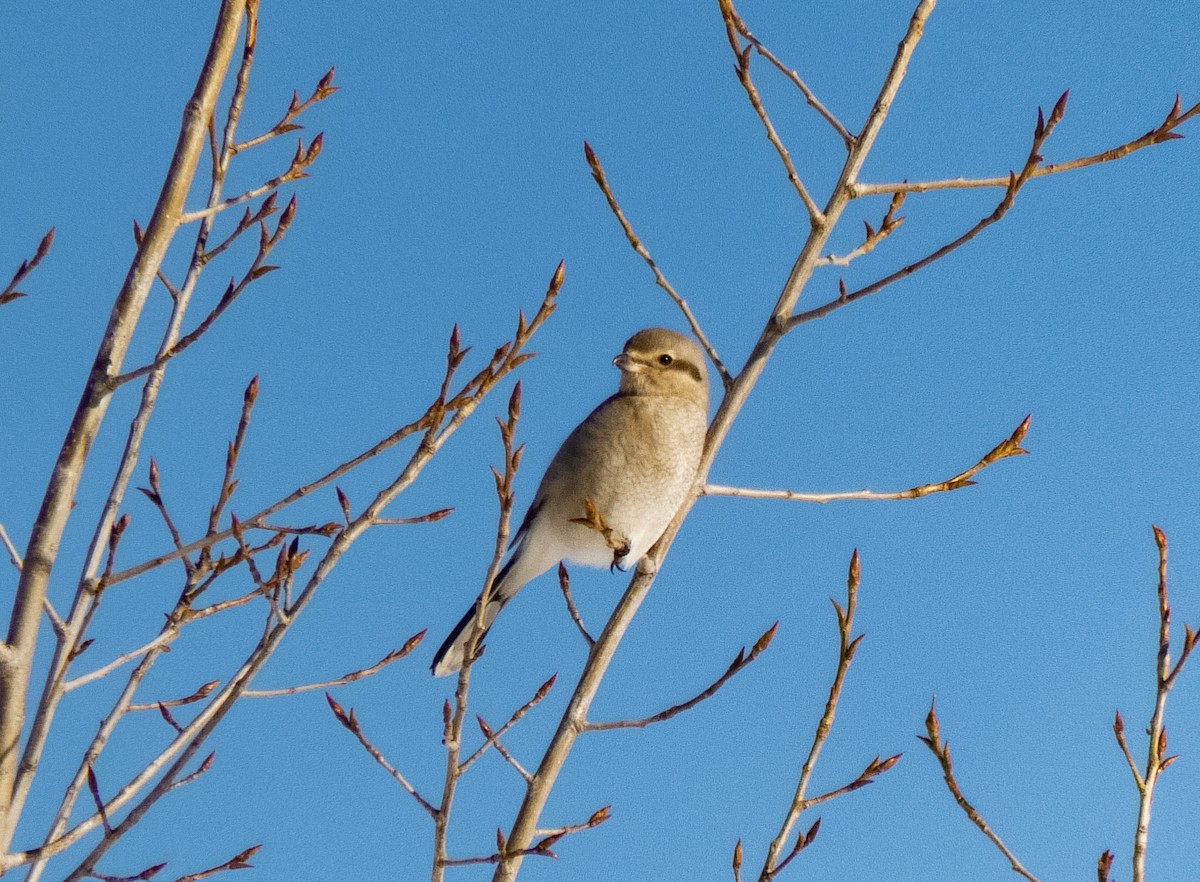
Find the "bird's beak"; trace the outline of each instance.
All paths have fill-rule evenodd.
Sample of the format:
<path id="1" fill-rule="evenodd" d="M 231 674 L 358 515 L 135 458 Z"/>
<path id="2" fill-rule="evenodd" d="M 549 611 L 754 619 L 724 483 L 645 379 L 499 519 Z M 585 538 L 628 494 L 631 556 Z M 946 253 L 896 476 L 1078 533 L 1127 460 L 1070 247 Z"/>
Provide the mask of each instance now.
<path id="1" fill-rule="evenodd" d="M 626 353 L 622 352 L 613 359 L 613 364 L 622 371 L 632 373 L 637 373 L 644 370 L 645 366 L 632 358 Z"/>

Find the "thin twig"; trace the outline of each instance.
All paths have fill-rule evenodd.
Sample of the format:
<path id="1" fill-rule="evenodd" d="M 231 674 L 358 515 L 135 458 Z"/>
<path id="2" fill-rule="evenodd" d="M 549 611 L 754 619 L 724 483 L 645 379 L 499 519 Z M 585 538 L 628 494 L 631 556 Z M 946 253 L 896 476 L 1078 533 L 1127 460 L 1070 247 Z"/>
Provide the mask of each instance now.
<path id="1" fill-rule="evenodd" d="M 1146 878 L 1145 865 L 1150 820 L 1155 788 L 1161 773 L 1178 758 L 1167 754 L 1167 733 L 1164 722 L 1168 695 L 1185 662 L 1200 639 L 1200 630 L 1196 631 L 1186 624 L 1183 646 L 1177 663 L 1172 667 L 1171 660 L 1170 607 L 1168 593 L 1167 568 L 1168 544 L 1166 534 L 1155 525 L 1153 531 L 1158 553 L 1158 574 L 1157 591 L 1159 622 L 1156 661 L 1156 682 L 1154 708 L 1147 728 L 1148 742 L 1144 774 L 1139 775 L 1130 758 L 1139 792 L 1139 803 L 1132 858 L 1132 882 L 1142 882 Z M 1114 731 L 1122 748 L 1129 757 L 1122 733 L 1114 723 Z"/>
<path id="2" fill-rule="evenodd" d="M 948 492 L 974 485 L 973 477 L 988 466 L 1003 459 L 1029 453 L 1020 446 L 1028 430 L 1031 416 L 1027 416 L 1011 435 L 968 469 L 945 481 L 929 483 L 900 491 L 886 492 L 864 490 L 827 493 L 804 493 L 787 490 L 768 490 L 734 487 L 706 483 L 702 496 L 727 496 L 745 498 L 789 500 L 822 504 L 834 501 L 849 500 L 898 500 L 919 498 L 940 492 Z"/>
<path id="3" fill-rule="evenodd" d="M 559 562 L 557 573 L 560 590 L 563 595 L 571 618 L 589 648 L 595 645 L 595 640 L 586 628 L 572 597 L 570 586 L 569 574 L 564 564 Z"/>
<path id="4" fill-rule="evenodd" d="M 672 706 L 656 714 L 644 718 L 602 722 L 587 721 L 584 725 L 584 731 L 603 731 L 627 728 L 644 728 L 649 725 L 670 719 L 711 697 L 730 679 L 755 660 L 769 645 L 777 632 L 778 622 L 776 622 L 753 643 L 749 654 L 743 647 L 723 674 L 705 689 L 688 700 Z"/>
<path id="5" fill-rule="evenodd" d="M 753 42 L 743 48 L 740 43 L 735 11 L 730 0 L 719 0 L 719 6 L 725 22 L 728 41 L 735 58 L 735 73 L 762 125 L 769 141 L 776 151 L 784 167 L 788 180 L 806 208 L 812 227 L 818 227 L 824 224 L 824 215 L 811 196 L 800 178 L 789 153 L 778 134 L 763 103 L 750 74 L 750 62 Z"/>
<path id="6" fill-rule="evenodd" d="M 180 877 L 176 882 L 195 882 L 226 871 L 253 868 L 248 862 L 263 846 L 259 844 L 246 849 L 226 862 L 208 869 Z"/>
<path id="7" fill-rule="evenodd" d="M 18 573 L 22 570 L 23 562 L 20 554 L 8 535 L 2 523 L 0 523 L 0 540 L 7 552 L 11 563 Z"/>
<path id="8" fill-rule="evenodd" d="M 1040 165 L 1030 173 L 1030 177 L 1036 178 L 1075 170 L 1119 159 L 1138 150 L 1180 137 L 1172 131 L 1200 113 L 1200 101 L 1182 113 L 1177 94 L 1175 103 L 1165 119 L 1159 126 L 1132 140 L 1105 151 L 1068 161 Z M 1007 187 L 1009 183 L 1008 175 L 976 179 L 959 178 L 918 182 L 905 181 L 896 183 L 856 183 L 853 187 L 854 198 L 891 193 L 919 193 L 937 190 L 954 189 Z"/>
<path id="9" fill-rule="evenodd" d="M 212 217 L 229 208 L 251 201 L 276 190 L 285 184 L 308 176 L 304 170 L 310 166 L 321 152 L 323 144 L 323 133 L 319 133 L 307 147 L 301 140 L 287 170 L 261 185 L 202 209 L 182 213 L 179 218 L 179 224 L 185 224 Z"/>
<path id="10" fill-rule="evenodd" d="M 419 644 L 426 634 L 426 629 L 409 638 L 401 648 L 391 651 L 376 663 L 368 667 L 354 671 L 332 680 L 269 690 L 246 690 L 242 695 L 247 698 L 261 698 L 293 695 L 308 691 L 333 688 L 372 676 L 397 661 L 405 657 Z"/>
<path id="11" fill-rule="evenodd" d="M 893 194 L 892 199 L 878 229 L 871 226 L 868 222 L 864 221 L 865 235 L 863 243 L 844 255 L 827 255 L 816 262 L 815 266 L 833 266 L 846 267 L 854 260 L 870 252 L 900 226 L 904 220 L 904 216 L 896 217 L 895 212 L 903 205 L 905 193 L 898 192 Z"/>
<path id="12" fill-rule="evenodd" d="M 796 71 L 788 67 L 764 46 L 750 31 L 732 5 L 732 0 L 726 0 L 721 8 L 728 13 L 727 21 L 731 21 L 737 32 L 749 42 L 759 54 L 772 64 L 792 82 L 802 93 L 807 103 L 821 115 L 839 135 L 848 149 L 854 146 L 855 138 L 829 110 L 820 102 L 812 91 L 804 82 Z"/>
<path id="13" fill-rule="evenodd" d="M 1115 714 L 1113 729 L 1115 737 L 1129 767 L 1140 795 L 1145 789 L 1145 783 L 1128 746 L 1124 733 L 1124 722 L 1119 710 Z"/>
<path id="14" fill-rule="evenodd" d="M 488 744 L 494 747 L 500 754 L 521 776 L 527 783 L 531 780 L 532 776 L 512 755 L 499 740 L 499 735 L 493 731 L 481 715 L 476 715 L 477 723 Z"/>
<path id="15" fill-rule="evenodd" d="M 378 749 L 367 739 L 356 716 L 353 708 L 347 713 L 342 707 L 330 694 L 326 693 L 327 702 L 338 721 L 358 739 L 360 743 L 376 762 L 390 774 L 418 803 L 435 821 L 439 814 L 438 810 L 421 795 L 396 768 L 390 764 Z"/>
<path id="16" fill-rule="evenodd" d="M 907 277 L 951 253 L 975 238 L 985 229 L 1001 220 L 1013 206 L 1018 193 L 1033 176 L 1042 159 L 1040 150 L 1065 112 L 1068 93 L 1064 92 L 1057 101 L 1048 119 L 1044 117 L 1040 107 L 1029 153 L 1020 173 L 1010 172 L 1003 197 L 994 210 L 961 235 L 918 260 L 878 280 L 849 293 L 842 286 L 838 297 L 820 306 L 791 316 L 786 323 L 786 329 L 790 330 L 801 324 L 821 318 L 838 309 L 879 291 L 897 281 Z M 892 192 L 905 192 L 901 188 Z"/>
<path id="17" fill-rule="evenodd" d="M 52 226 L 49 231 L 44 235 L 31 258 L 23 260 L 9 282 L 0 293 L 0 306 L 19 298 L 27 296 L 24 292 L 18 291 L 17 287 L 42 260 L 48 252 L 54 239 L 56 229 Z"/>
<path id="18" fill-rule="evenodd" d="M 600 162 L 590 145 L 585 140 L 584 147 L 586 160 L 592 171 L 593 177 L 602 192 L 611 211 L 620 225 L 630 245 L 652 271 L 656 283 L 679 308 L 697 340 L 704 349 L 727 389 L 733 378 L 704 332 L 687 302 L 682 298 L 668 281 L 635 231 L 617 202 Z"/>
<path id="19" fill-rule="evenodd" d="M 803 848 L 820 827 L 816 826 L 798 836 L 791 853 L 781 861 L 780 855 L 802 813 L 808 806 L 806 794 L 819 755 L 831 731 L 848 669 L 861 642 L 863 635 L 853 636 L 853 625 L 857 604 L 857 591 L 862 577 L 857 549 L 852 554 L 848 570 L 845 609 L 835 601 L 831 601 L 836 613 L 839 638 L 838 660 L 824 710 L 815 730 L 808 754 L 802 766 L 792 800 L 778 833 L 770 844 L 758 882 L 770 882 L 788 861 Z"/>
<path id="20" fill-rule="evenodd" d="M 948 743 L 941 740 L 939 722 L 932 703 L 926 719 L 927 736 L 920 736 L 921 741 L 925 743 L 935 755 L 942 769 L 945 783 L 956 802 L 970 820 L 996 847 L 1008 861 L 1013 871 L 1031 882 L 1039 882 L 1038 878 L 1025 868 L 1013 853 L 990 827 L 974 806 L 965 798 L 954 776 Z"/>
<path id="21" fill-rule="evenodd" d="M 554 674 L 539 687 L 532 698 L 516 710 L 505 723 L 495 732 L 493 737 L 498 738 L 505 734 L 530 710 L 544 699 L 556 681 L 558 674 Z M 490 747 L 493 741 L 489 738 L 473 753 L 460 763 L 459 769 L 460 773 L 464 772 L 480 758 Z"/>
<path id="22" fill-rule="evenodd" d="M 132 704 L 126 709 L 131 712 L 137 711 L 156 710 L 162 712 L 164 708 L 181 707 L 201 701 L 210 695 L 220 684 L 220 680 L 212 680 L 202 684 L 191 694 L 180 698 L 158 701 L 148 704 Z"/>

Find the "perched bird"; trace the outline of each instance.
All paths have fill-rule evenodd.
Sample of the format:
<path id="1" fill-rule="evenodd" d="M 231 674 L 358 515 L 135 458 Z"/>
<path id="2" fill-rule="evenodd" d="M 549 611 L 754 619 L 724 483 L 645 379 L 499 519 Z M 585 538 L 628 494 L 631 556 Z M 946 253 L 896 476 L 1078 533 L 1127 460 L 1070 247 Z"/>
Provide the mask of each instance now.
<path id="1" fill-rule="evenodd" d="M 561 561 L 597 567 L 614 566 L 624 569 L 638 563 L 662 533 L 684 501 L 696 476 L 707 427 L 708 385 L 704 356 L 694 341 L 669 329 L 651 328 L 636 332 L 612 362 L 620 371 L 619 389 L 572 431 L 552 459 L 510 547 L 510 556 L 494 580 L 483 619 L 484 634 L 502 608 L 524 585 Z M 436 652 L 431 668 L 436 677 L 459 671 L 478 607 L 478 599 Z"/>

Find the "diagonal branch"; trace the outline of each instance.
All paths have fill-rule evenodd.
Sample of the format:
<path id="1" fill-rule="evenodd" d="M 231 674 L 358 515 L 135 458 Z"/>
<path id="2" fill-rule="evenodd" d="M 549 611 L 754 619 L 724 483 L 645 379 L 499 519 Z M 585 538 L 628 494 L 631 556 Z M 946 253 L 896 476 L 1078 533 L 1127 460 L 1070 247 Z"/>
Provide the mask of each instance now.
<path id="1" fill-rule="evenodd" d="M 723 0 L 722 10 L 726 15 L 726 19 L 753 47 L 757 53 L 773 65 L 799 89 L 808 104 L 822 116 L 841 138 L 848 150 L 854 145 L 855 138 L 836 117 L 820 102 L 812 91 L 800 77 L 796 71 L 786 66 L 753 35 L 734 8 L 731 0 Z"/>
<path id="2" fill-rule="evenodd" d="M 811 224 L 815 227 L 821 226 L 825 220 L 824 215 L 805 187 L 796 170 L 789 153 L 778 134 L 767 112 L 750 74 L 750 61 L 753 42 L 743 48 L 740 44 L 739 33 L 731 0 L 719 0 L 720 10 L 725 21 L 727 37 L 735 58 L 735 73 L 762 125 L 769 141 L 776 151 L 785 169 L 789 181 L 807 210 Z"/>
<path id="3" fill-rule="evenodd" d="M 9 282 L 0 293 L 0 306 L 19 298 L 27 296 L 24 292 L 18 290 L 17 286 L 37 267 L 48 252 L 55 235 L 55 228 L 51 227 L 40 241 L 34 254 L 31 258 L 23 260 Z"/>
<path id="4" fill-rule="evenodd" d="M 723 674 L 710 685 L 692 698 L 645 718 L 602 722 L 587 721 L 584 725 L 584 731 L 604 731 L 627 728 L 644 728 L 652 724 L 670 719 L 685 711 L 694 707 L 712 696 L 730 679 L 755 660 L 770 644 L 777 631 L 778 621 L 758 638 L 747 655 L 744 646 Z"/>
<path id="5" fill-rule="evenodd" d="M 376 663 L 368 667 L 351 672 L 332 680 L 269 690 L 245 690 L 242 697 L 253 698 L 275 697 L 297 694 L 318 689 L 327 689 L 357 681 L 372 676 L 393 663 L 405 657 L 419 644 L 426 634 L 426 629 L 409 638 L 401 648 L 391 651 Z"/>
<path id="6" fill-rule="evenodd" d="M 926 719 L 927 736 L 919 736 L 934 754 L 942 768 L 944 780 L 955 801 L 975 826 L 990 840 L 1009 862 L 1013 871 L 1031 882 L 1039 882 L 1038 878 L 1025 868 L 1013 853 L 990 827 L 974 806 L 965 798 L 954 776 L 948 743 L 941 740 L 938 719 L 932 703 Z"/>
<path id="7" fill-rule="evenodd" d="M 564 564 L 559 562 L 557 573 L 560 590 L 564 597 L 569 614 L 589 649 L 595 644 L 595 639 L 588 631 L 575 604 L 571 593 L 569 575 Z"/>
<path id="8" fill-rule="evenodd" d="M 380 766 L 386 770 L 418 803 L 436 821 L 439 815 L 438 810 L 421 795 L 396 768 L 390 764 L 364 734 L 352 707 L 348 713 L 342 707 L 330 694 L 326 692 L 326 698 L 332 712 L 342 726 L 353 734 L 364 748 Z"/>
<path id="9" fill-rule="evenodd" d="M 516 710 L 504 724 L 490 736 L 484 736 L 488 739 L 472 754 L 466 759 L 461 761 L 459 768 L 460 773 L 464 772 L 480 758 L 491 747 L 493 738 L 499 738 L 505 734 L 530 710 L 544 699 L 554 684 L 558 674 L 554 674 L 540 686 L 532 698 Z"/>
<path id="10" fill-rule="evenodd" d="M 633 250 L 641 257 L 653 273 L 656 283 L 680 309 L 698 342 L 702 345 L 726 387 L 733 381 L 731 375 L 701 328 L 689 305 L 676 291 L 666 278 L 634 230 L 619 205 L 608 182 L 603 169 L 591 146 L 585 140 L 584 145 L 586 160 L 592 171 L 593 176 Z"/>
<path id="11" fill-rule="evenodd" d="M 1065 112 L 1068 93 L 1064 92 L 1057 101 L 1048 120 L 1044 118 L 1040 108 L 1030 151 L 1020 174 L 1010 172 L 1004 196 L 994 210 L 957 238 L 935 250 L 921 259 L 853 292 L 847 293 L 843 287 L 838 297 L 823 305 L 792 316 L 786 321 L 786 329 L 790 330 L 799 325 L 825 316 L 837 309 L 875 293 L 893 283 L 909 276 L 951 253 L 975 238 L 985 229 L 1003 218 L 1012 207 L 1019 191 L 1032 177 L 1042 159 L 1040 150 Z"/>
<path id="12" fill-rule="evenodd" d="M 835 255 L 831 254 L 821 258 L 816 262 L 816 266 L 847 266 L 854 260 L 868 253 L 900 226 L 905 218 L 895 216 L 895 212 L 902 206 L 906 195 L 902 192 L 895 192 L 878 229 L 871 226 L 868 222 L 864 221 L 865 235 L 863 242 L 845 255 Z"/>

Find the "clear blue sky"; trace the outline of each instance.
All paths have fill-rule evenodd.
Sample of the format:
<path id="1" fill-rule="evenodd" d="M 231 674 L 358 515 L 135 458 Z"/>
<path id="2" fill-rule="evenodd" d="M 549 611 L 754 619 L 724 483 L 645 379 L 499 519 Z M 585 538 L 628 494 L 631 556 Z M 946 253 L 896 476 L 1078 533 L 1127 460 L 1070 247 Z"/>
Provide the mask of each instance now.
<path id="1" fill-rule="evenodd" d="M 646 715 L 692 694 L 778 618 L 781 631 L 769 651 L 700 709 L 650 730 L 593 735 L 578 742 L 543 822 L 572 823 L 611 803 L 611 821 L 559 844 L 560 861 L 527 860 L 522 879 L 724 879 L 738 837 L 756 868 L 785 810 L 833 671 L 836 643 L 829 596 L 840 597 L 852 548 L 863 556 L 858 630 L 866 632 L 813 790 L 845 784 L 876 754 L 905 756 L 878 784 L 823 807 L 820 838 L 781 878 L 1002 881 L 1012 871 L 955 807 L 917 734 L 934 693 L 963 788 L 1026 865 L 1043 879 L 1090 878 L 1105 847 L 1118 853 L 1114 878 L 1128 879 L 1136 793 L 1109 729 L 1120 707 L 1139 758 L 1152 695 L 1155 627 L 1153 522 L 1170 536 L 1175 625 L 1200 623 L 1200 394 L 1200 154 L 1196 124 L 1179 140 L 1109 165 L 1032 183 L 1004 222 L 934 267 L 795 333 L 783 343 L 712 469 L 714 482 L 801 490 L 896 489 L 952 476 L 1033 415 L 1026 456 L 989 468 L 975 488 L 916 501 L 812 505 L 710 498 L 695 507 L 595 704 L 596 719 Z M 616 383 L 610 359 L 635 329 L 683 322 L 624 241 L 583 163 L 582 140 L 593 144 L 628 215 L 730 365 L 742 364 L 796 255 L 807 221 L 736 80 L 716 4 L 514 4 L 265 4 L 243 133 L 269 127 L 296 88 L 303 97 L 331 64 L 343 89 L 303 120 L 326 141 L 271 274 L 172 368 L 147 444 L 185 532 L 200 530 L 218 472 L 247 380 L 263 383 L 234 511 L 254 511 L 419 414 L 436 381 L 453 323 L 482 358 L 537 301 L 558 260 L 568 264 L 561 304 L 524 369 L 522 509 L 560 440 Z M 51 256 L 25 286 L 32 296 L 0 310 L 0 520 L 22 546 L 131 250 L 130 221 L 148 217 L 213 23 L 213 4 L 170 2 L 61 8 L 12 4 L 1 35 L 0 271 L 9 273 L 51 224 L 59 231 Z M 871 181 L 1003 174 L 1023 160 L 1037 111 L 1070 87 L 1069 112 L 1045 151 L 1050 162 L 1109 148 L 1158 124 L 1179 90 L 1186 106 L 1200 99 L 1200 8 L 1190 2 L 944 3 L 935 13 L 863 179 Z M 215 770 L 165 802 L 100 869 L 122 875 L 166 859 L 171 879 L 263 842 L 253 879 L 425 878 L 431 831 L 427 817 L 362 753 L 313 694 L 241 704 L 214 740 Z M 452 505 L 456 515 L 437 524 L 375 531 L 346 557 L 257 685 L 271 687 L 327 678 L 370 663 L 424 627 L 431 636 L 411 659 L 337 693 L 392 761 L 433 799 L 442 779 L 440 707 L 452 684 L 427 676 L 429 655 L 477 590 L 491 549 L 495 504 L 490 475 L 506 384 L 392 509 L 397 517 Z M 745 4 L 746 21 L 852 129 L 860 126 L 911 12 L 909 4 Z M 530 585 L 497 622 L 475 681 L 475 710 L 499 722 L 555 670 L 559 688 L 507 741 L 522 761 L 534 763 L 584 656 L 551 578 Z M 1150 872 L 1164 881 L 1194 874 L 1200 727 L 1200 668 L 1185 672 L 1167 710 L 1172 752 L 1184 754 L 1161 782 L 1151 834 Z M 852 288 L 924 254 L 992 210 L 991 191 L 910 197 L 902 230 L 844 274 Z M 823 200 L 842 156 L 840 143 L 789 87 L 757 60 L 754 73 L 807 184 Z M 494 753 L 466 781 L 454 815 L 453 854 L 487 853 L 519 800 L 521 783 Z M 180 573 L 163 570 L 109 598 L 84 670 L 135 645 L 174 599 Z M 259 627 L 247 616 L 236 627 L 197 629 L 163 663 L 144 700 L 172 697 L 230 672 L 232 655 Z M 85 479 L 52 593 L 64 605 L 134 399 L 129 389 L 112 409 Z M 116 685 L 67 700 L 51 747 L 74 763 Z M 116 785 L 167 728 L 147 714 L 102 759 L 100 780 Z M 625 580 L 580 569 L 573 581 L 585 618 L 598 628 Z M 130 495 L 129 563 L 170 543 L 141 494 Z M 250 186 L 287 165 L 287 139 L 236 162 L 231 186 Z M 884 212 L 886 200 L 855 206 L 834 241 L 844 251 Z M 360 503 L 399 466 L 391 457 L 343 486 Z M 166 308 L 157 290 L 130 364 L 146 358 Z M 65 767 L 48 764 L 31 810 L 48 813 Z M 801 302 L 815 305 L 837 290 L 836 272 L 823 270 Z M 332 493 L 307 504 L 294 521 L 336 519 Z M 238 266 L 227 262 L 207 273 L 205 297 L 214 298 Z M 469 868 L 451 878 L 488 879 L 490 870 Z"/>

